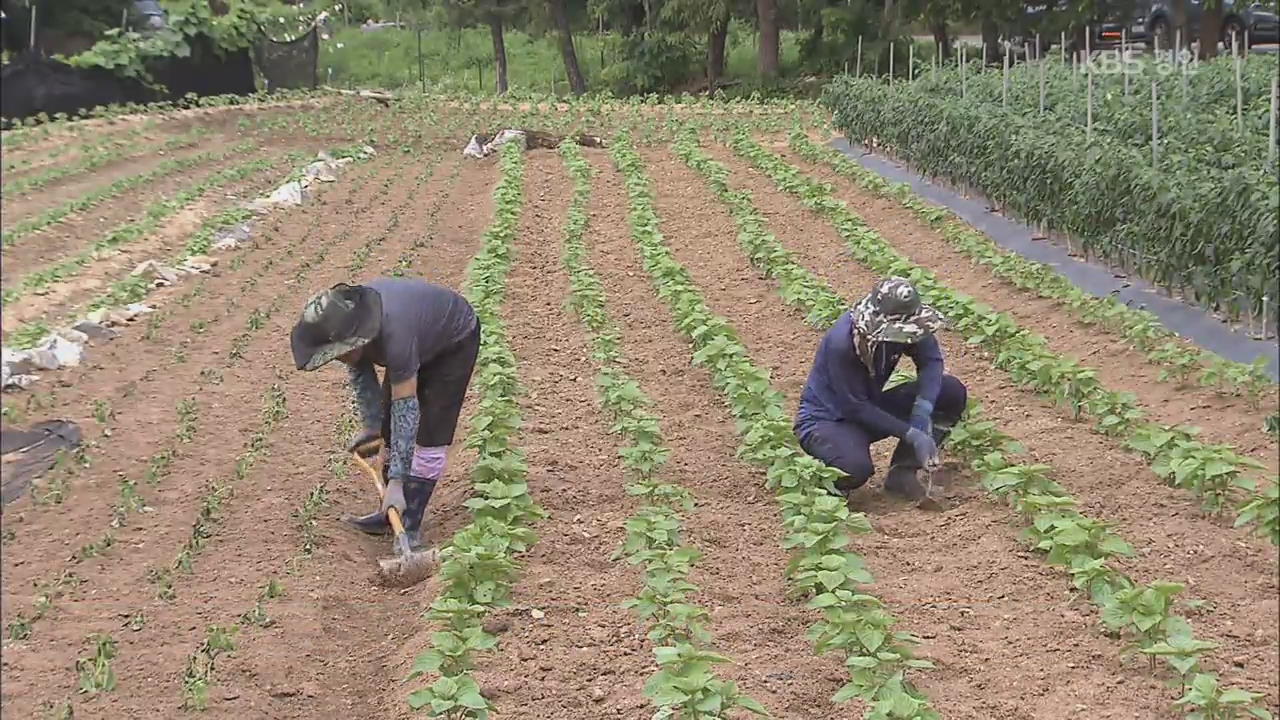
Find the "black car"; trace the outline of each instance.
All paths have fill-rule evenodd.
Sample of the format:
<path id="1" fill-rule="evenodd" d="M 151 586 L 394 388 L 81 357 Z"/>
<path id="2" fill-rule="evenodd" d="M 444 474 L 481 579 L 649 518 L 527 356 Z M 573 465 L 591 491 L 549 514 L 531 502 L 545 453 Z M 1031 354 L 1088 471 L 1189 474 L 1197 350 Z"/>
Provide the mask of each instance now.
<path id="1" fill-rule="evenodd" d="M 1275 11 L 1262 3 L 1255 2 L 1248 4 L 1231 0 L 1219 0 L 1223 3 L 1222 40 L 1224 46 L 1230 46 L 1233 33 L 1242 46 L 1247 40 L 1249 45 L 1280 42 L 1280 19 Z M 1162 47 L 1172 47 L 1176 40 L 1173 30 L 1172 9 L 1168 2 L 1158 0 L 1152 4 L 1148 13 L 1141 20 L 1142 38 L 1152 45 L 1158 35 Z M 1200 20 L 1204 10 L 1204 0 L 1184 0 L 1187 18 L 1187 35 L 1191 38 L 1198 38 Z M 1183 44 L 1187 43 L 1189 38 L 1183 37 Z"/>

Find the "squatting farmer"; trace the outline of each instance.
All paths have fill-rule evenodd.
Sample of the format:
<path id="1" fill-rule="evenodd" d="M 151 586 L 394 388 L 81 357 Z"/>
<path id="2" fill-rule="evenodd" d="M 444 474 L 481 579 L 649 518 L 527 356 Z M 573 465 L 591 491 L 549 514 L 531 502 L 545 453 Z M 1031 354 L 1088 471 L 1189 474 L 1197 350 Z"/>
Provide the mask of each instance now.
<path id="1" fill-rule="evenodd" d="M 845 474 L 835 485 L 845 495 L 864 485 L 875 472 L 869 446 L 887 437 L 899 438 L 884 481 L 886 491 L 915 501 L 923 498 L 926 491 L 918 477 L 919 469 L 937 467 L 939 448 L 962 415 L 966 404 L 966 388 L 958 379 L 944 373 L 943 353 L 934 333 L 945 324 L 940 312 L 922 303 L 916 290 L 906 278 L 892 277 L 879 281 L 868 295 L 837 321 L 820 342 L 803 392 L 794 428 L 804 452 Z M 917 380 L 883 390 L 903 354 L 911 357 L 917 370 Z"/>
<path id="2" fill-rule="evenodd" d="M 460 411 L 475 364 L 480 342 L 480 325 L 471 305 L 458 292 L 415 278 L 377 278 L 358 286 L 340 283 L 309 298 L 291 335 L 292 351 L 298 370 L 313 371 L 336 359 L 344 363 L 363 425 L 347 449 L 368 455 L 367 448 L 381 438 L 383 450 L 377 455 L 387 484 L 380 510 L 361 516 L 344 518 L 350 525 L 371 535 L 390 531 L 387 509 L 394 505 L 400 512 L 407 535 L 417 547 L 423 543 L 420 530 L 427 504 L 445 469 L 448 448 L 453 442 Z M 381 383 L 374 366 L 385 368 Z"/>

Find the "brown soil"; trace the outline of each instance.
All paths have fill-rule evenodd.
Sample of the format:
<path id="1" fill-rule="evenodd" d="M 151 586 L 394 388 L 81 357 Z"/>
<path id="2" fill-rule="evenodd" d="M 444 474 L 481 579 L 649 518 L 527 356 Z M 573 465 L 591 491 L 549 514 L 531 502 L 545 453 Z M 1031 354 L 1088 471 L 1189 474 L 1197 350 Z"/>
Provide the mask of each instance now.
<path id="1" fill-rule="evenodd" d="M 0 623 L 31 615 L 36 586 L 70 570 L 79 577 L 24 640 L 4 639 L 0 704 L 14 717 L 43 717 L 50 706 L 70 699 L 79 718 L 178 717 L 184 666 L 212 625 L 239 625 L 233 653 L 219 658 L 204 715 L 215 718 L 408 718 L 406 673 L 434 629 L 420 614 L 435 598 L 438 578 L 399 592 L 374 583 L 374 559 L 389 553 L 388 539 L 358 536 L 338 520 L 373 505 L 371 485 L 343 456 L 339 421 L 350 409 L 342 371 L 295 372 L 285 338 L 303 300 L 319 286 L 384 274 L 394 267 L 458 289 L 492 218 L 499 159 L 462 159 L 460 136 L 387 111 L 370 134 L 392 150 L 351 168 L 303 208 L 275 211 L 259 222 L 252 244 L 221 256 L 217 273 L 151 294 L 161 311 L 92 349 L 84 366 L 45 377 L 33 392 L 4 394 L 5 407 L 27 408 L 26 423 L 61 416 L 84 426 L 92 465 L 72 473 L 65 502 L 42 507 L 25 496 L 4 508 Z M 627 496 L 610 424 L 597 405 L 587 335 L 564 302 L 570 290 L 559 252 L 572 185 L 555 152 L 527 154 L 525 203 L 503 312 L 523 387 L 521 447 L 528 455 L 532 496 L 549 512 L 514 588 L 514 604 L 491 617 L 501 645 L 480 657 L 476 675 L 503 715 L 540 720 L 652 716 L 642 685 L 656 667 L 645 627 L 619 605 L 642 586 L 639 570 L 610 557 L 637 502 Z M 1017 536 L 1023 521 L 954 469 L 947 513 L 929 515 L 884 498 L 876 480 L 855 498 L 876 531 L 855 541 L 878 579 L 872 588 L 939 667 L 915 676 L 946 718 L 1171 718 L 1172 691 L 1097 629 L 1097 614 Z M 835 709 L 828 700 L 848 676 L 837 656 L 815 656 L 804 632 L 817 615 L 787 597 L 781 521 L 762 471 L 737 460 L 735 426 L 707 372 L 690 364 L 690 351 L 652 287 L 628 231 L 626 189 L 604 153 L 591 153 L 596 171 L 586 241 L 622 338 L 624 364 L 650 397 L 671 453 L 666 478 L 691 490 L 698 505 L 684 520 L 687 540 L 706 554 L 693 571 L 717 649 L 734 660 L 717 670 L 780 717 L 818 720 L 858 713 L 856 705 Z M 948 337 L 949 364 L 996 420 L 1048 464 L 1092 516 L 1111 521 L 1139 552 L 1125 567 L 1137 580 L 1180 579 L 1211 609 L 1191 615 L 1198 636 L 1222 643 L 1207 665 L 1227 680 L 1277 697 L 1277 556 L 1274 547 L 1202 517 L 1187 494 L 1162 487 L 1136 457 L 1009 382 L 983 354 Z M 663 233 L 716 310 L 731 319 L 754 358 L 794 404 L 818 338 L 737 249 L 735 224 L 698 176 L 665 151 L 648 151 Z M 831 227 L 731 159 L 734 185 L 752 188 L 775 233 L 806 265 L 851 299 L 874 278 L 850 262 Z M 473 452 L 461 447 L 475 397 L 468 398 L 447 473 L 427 512 L 428 539 L 441 545 L 466 523 Z M 232 487 L 190 573 L 174 573 L 175 601 L 159 601 L 147 570 L 172 564 L 212 483 Z M 115 691 L 78 695 L 75 660 L 91 653 L 90 633 L 109 633 L 117 643 Z M 246 478 L 234 480 L 237 458 L 261 423 L 262 402 L 273 384 L 284 392 L 288 410 Z M 130 513 L 105 554 L 78 561 L 71 555 L 106 532 L 123 478 L 134 479 L 150 510 Z M 328 496 L 314 530 L 315 552 L 304 557 L 297 510 L 317 486 Z M 284 584 L 285 596 L 264 602 L 267 627 L 240 620 L 272 577 Z M 174 438 L 176 405 L 189 397 L 196 403 L 198 431 L 188 444 Z M 154 486 L 142 481 L 153 452 L 175 450 L 171 471 Z M 236 112 L 198 112 L 180 117 L 234 124 Z M 115 411 L 106 428 L 93 420 L 93 403 L 103 400 Z M 97 234 L 70 231 L 67 247 L 85 247 Z M 146 621 L 137 631 L 124 624 L 140 610 Z"/>
<path id="2" fill-rule="evenodd" d="M 84 249 L 119 225 L 141 218 L 146 208 L 156 201 L 174 195 L 201 178 L 207 177 L 244 159 L 243 154 L 207 163 L 199 167 L 180 170 L 99 204 L 82 212 L 73 213 L 56 223 L 23 238 L 16 245 L 4 249 L 3 278 L 6 284 L 17 281 L 25 274 L 60 261 Z M 273 152 L 285 149 L 314 150 L 318 143 L 312 138 L 263 136 L 259 144 Z M 160 159 L 156 164 L 178 156 L 193 157 L 218 146 L 202 143 L 197 147 L 173 153 Z M 59 204 L 77 196 L 54 189 Z M 148 168 L 135 168 L 119 177 L 146 172 Z M 15 223 L 19 220 L 15 216 L 5 220 Z"/>
<path id="3" fill-rule="evenodd" d="M 992 369 L 989 358 L 950 333 L 944 339 L 949 371 L 962 379 L 990 418 L 1028 448 L 1031 457 L 1056 469 L 1055 477 L 1079 500 L 1084 514 L 1115 524 L 1117 532 L 1137 548 L 1138 556 L 1124 565 L 1138 582 L 1160 579 L 1187 582 L 1186 597 L 1208 600 L 1216 611 L 1191 617 L 1198 637 L 1223 644 L 1216 657 L 1232 661 L 1219 668 L 1225 677 L 1266 693 L 1273 703 L 1278 694 L 1276 646 L 1280 645 L 1276 618 L 1280 611 L 1276 547 L 1202 514 L 1190 494 L 1162 485 L 1137 454 L 1124 450 L 1117 442 L 1092 432 L 1086 424 L 1072 422 L 1041 398 L 1014 385 L 1005 373 Z M 732 168 L 732 185 L 750 189 L 771 230 L 799 261 L 853 303 L 877 278 L 851 260 L 835 230 L 765 178 L 722 150 L 715 155 Z M 807 370 L 809 350 L 795 360 Z M 818 337 L 811 332 L 812 341 L 798 346 L 812 348 Z"/>
<path id="4" fill-rule="evenodd" d="M 282 153 L 274 152 L 271 166 L 254 174 L 231 192 L 225 187 L 211 190 L 166 219 L 155 230 L 92 261 L 75 275 L 62 282 L 56 282 L 42 289 L 39 294 L 30 293 L 3 308 L 3 323 L 7 331 L 29 321 L 44 320 L 51 326 L 106 290 L 112 283 L 125 277 L 141 262 L 154 259 L 166 264 L 183 247 L 206 219 L 227 208 L 268 191 L 292 170 Z M 209 171 L 205 177 L 237 162 L 237 158 L 229 158 Z"/>
<path id="5" fill-rule="evenodd" d="M 1161 368 L 1123 340 L 1101 328 L 1082 323 L 1070 311 L 1051 299 L 1044 299 L 1004 281 L 953 248 L 944 237 L 895 201 L 868 193 L 827 165 L 811 163 L 788 151 L 785 140 L 766 144 L 815 179 L 834 184 L 836 197 L 846 202 L 849 208 L 874 227 L 906 257 L 929 267 L 947 287 L 973 296 L 1010 315 L 1018 324 L 1047 338 L 1049 348 L 1097 369 L 1102 383 L 1109 388 L 1123 388 L 1137 394 L 1142 408 L 1152 420 L 1166 424 L 1184 424 L 1202 428 L 1205 439 L 1236 445 L 1240 451 L 1268 464 L 1272 474 L 1280 467 L 1280 450 L 1274 437 L 1264 431 L 1264 420 L 1277 407 L 1274 399 L 1255 408 L 1244 399 L 1228 397 L 1200 387 L 1182 387 L 1158 380 Z"/>
<path id="6" fill-rule="evenodd" d="M 626 194 L 621 177 L 602 155 L 592 159 L 598 175 L 593 184 L 592 219 L 587 235 L 592 264 L 604 284 L 610 312 L 620 328 L 629 371 L 654 402 L 654 409 L 672 453 L 667 465 L 668 479 L 691 490 L 698 505 L 685 521 L 687 540 L 705 554 L 690 578 L 703 589 L 696 601 L 711 612 L 710 628 L 716 649 L 734 660 L 717 671 L 779 716 L 793 718 L 827 718 L 830 713 L 829 699 L 847 678 L 838 658 L 815 656 L 804 634 L 816 615 L 788 597 L 784 573 L 788 557 L 782 546 L 782 522 L 771 492 L 763 488 L 764 472 L 735 458 L 738 439 L 734 424 L 707 371 L 690 365 L 690 348 L 674 330 L 667 307 L 656 296 L 628 232 Z M 692 225 L 663 227 L 673 234 L 691 231 Z"/>

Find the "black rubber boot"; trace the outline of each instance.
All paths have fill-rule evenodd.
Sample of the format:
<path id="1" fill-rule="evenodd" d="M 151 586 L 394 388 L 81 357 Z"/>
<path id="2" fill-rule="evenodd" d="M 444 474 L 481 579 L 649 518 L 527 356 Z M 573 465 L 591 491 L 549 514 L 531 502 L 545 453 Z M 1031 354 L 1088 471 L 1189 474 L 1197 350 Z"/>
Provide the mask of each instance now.
<path id="1" fill-rule="evenodd" d="M 424 543 L 422 528 L 422 524 L 427 506 L 435 488 L 437 480 L 411 477 L 404 482 L 404 491 L 406 506 L 401 518 L 411 545 L 416 549 L 421 547 Z"/>
<path id="2" fill-rule="evenodd" d="M 411 543 L 415 541 L 425 510 L 436 484 L 436 479 L 423 479 L 410 476 L 404 483 L 403 489 L 406 507 L 401 517 Z M 361 516 L 346 516 L 342 518 L 347 524 L 364 533 L 374 535 L 383 535 L 391 532 L 391 526 L 386 514 L 380 510 Z"/>
<path id="3" fill-rule="evenodd" d="M 376 510 L 366 515 L 358 516 L 349 515 L 342 518 L 343 522 L 364 533 L 374 535 L 382 535 L 390 532 L 391 528 L 385 513 L 380 510 Z"/>

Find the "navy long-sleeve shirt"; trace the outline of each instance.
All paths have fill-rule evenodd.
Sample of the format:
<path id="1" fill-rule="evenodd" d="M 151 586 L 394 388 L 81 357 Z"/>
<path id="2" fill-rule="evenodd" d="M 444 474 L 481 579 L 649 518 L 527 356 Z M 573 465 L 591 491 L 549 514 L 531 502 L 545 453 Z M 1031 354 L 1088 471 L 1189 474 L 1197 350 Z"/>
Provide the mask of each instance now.
<path id="1" fill-rule="evenodd" d="M 904 437 L 910 428 L 909 423 L 885 411 L 879 403 L 884 388 L 902 355 L 911 357 L 917 369 L 918 397 L 935 403 L 941 387 L 944 363 L 940 345 L 935 337 L 929 336 L 914 344 L 880 342 L 875 349 L 873 367 L 869 370 L 857 355 L 852 336 L 852 315 L 847 311 L 824 336 L 817 349 L 812 367 L 802 394 L 795 427 L 802 436 L 807 426 L 820 421 L 851 422 L 884 436 Z"/>

